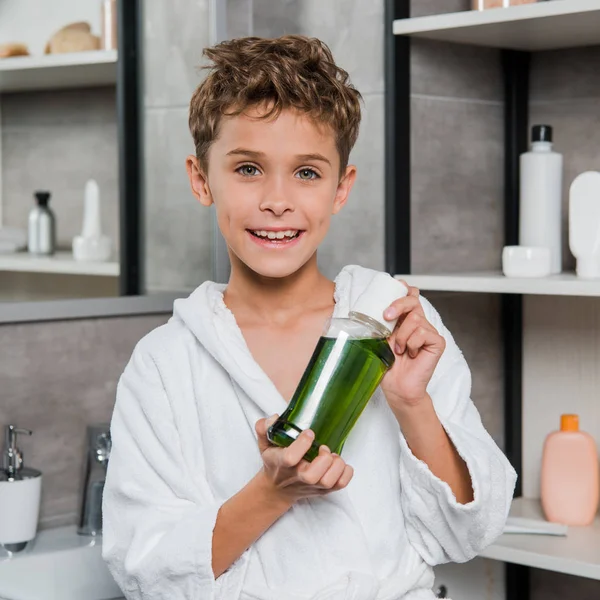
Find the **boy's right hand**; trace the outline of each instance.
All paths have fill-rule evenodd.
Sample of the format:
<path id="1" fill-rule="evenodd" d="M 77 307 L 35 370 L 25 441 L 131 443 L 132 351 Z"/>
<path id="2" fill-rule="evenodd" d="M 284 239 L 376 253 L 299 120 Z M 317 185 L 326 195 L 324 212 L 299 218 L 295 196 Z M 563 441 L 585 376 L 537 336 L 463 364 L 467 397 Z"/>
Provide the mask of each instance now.
<path id="1" fill-rule="evenodd" d="M 302 459 L 309 449 L 314 438 L 314 433 L 309 430 L 302 432 L 294 442 L 287 448 L 276 447 L 269 442 L 267 436 L 267 429 L 277 420 L 278 414 L 266 419 L 260 419 L 255 426 L 258 437 L 258 443 L 263 461 L 263 473 L 274 494 L 292 503 L 302 498 L 321 496 L 345 488 L 353 477 L 353 468 L 347 464 L 339 455 L 333 453 L 324 445 L 320 447 L 318 456 L 311 462 Z"/>

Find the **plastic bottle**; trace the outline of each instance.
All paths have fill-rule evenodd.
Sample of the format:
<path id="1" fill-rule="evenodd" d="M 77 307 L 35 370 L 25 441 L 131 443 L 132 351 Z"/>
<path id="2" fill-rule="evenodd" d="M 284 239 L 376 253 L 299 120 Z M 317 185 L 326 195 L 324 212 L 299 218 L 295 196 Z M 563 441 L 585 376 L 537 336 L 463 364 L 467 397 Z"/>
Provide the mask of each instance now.
<path id="1" fill-rule="evenodd" d="M 28 250 L 31 254 L 38 255 L 51 255 L 55 253 L 56 237 L 56 223 L 54 214 L 48 205 L 51 193 L 39 191 L 34 194 L 37 205 L 30 210 L 28 222 Z"/>
<path id="2" fill-rule="evenodd" d="M 535 125 L 532 129 L 532 140 L 531 151 L 524 153 L 520 156 L 520 219 L 519 244 L 524 246 L 549 247 L 551 254 L 551 274 L 561 273 L 562 268 L 562 248 L 561 237 L 562 207 L 561 203 L 562 187 L 563 158 L 561 154 L 553 151 L 552 140 L 552 127 L 545 125 Z"/>
<path id="3" fill-rule="evenodd" d="M 584 172 L 575 178 L 570 187 L 569 202 L 569 248 L 577 260 L 576 269 L 578 277 L 588 279 L 600 279 L 600 172 Z"/>
<path id="4" fill-rule="evenodd" d="M 355 303 L 347 318 L 332 318 L 328 323 L 286 411 L 268 430 L 268 438 L 273 444 L 283 447 L 289 446 L 304 429 L 311 429 L 315 434 L 315 439 L 305 458 L 311 462 L 316 456 L 321 445 L 327 445 L 331 451 L 340 454 L 347 437 L 389 368 L 393 365 L 395 357 L 387 340 L 393 330 L 397 320 L 387 321 L 383 318 L 383 312 L 393 301 L 407 294 L 406 286 L 384 273 L 376 275 L 368 288 Z"/>
<path id="5" fill-rule="evenodd" d="M 543 511 L 548 521 L 575 526 L 583 526 L 591 524 L 598 509 L 600 490 L 600 479 L 597 449 L 593 438 L 588 434 L 579 430 L 578 414 L 562 414 L 560 430 L 548 434 L 544 444 L 541 475 L 541 500 Z"/>

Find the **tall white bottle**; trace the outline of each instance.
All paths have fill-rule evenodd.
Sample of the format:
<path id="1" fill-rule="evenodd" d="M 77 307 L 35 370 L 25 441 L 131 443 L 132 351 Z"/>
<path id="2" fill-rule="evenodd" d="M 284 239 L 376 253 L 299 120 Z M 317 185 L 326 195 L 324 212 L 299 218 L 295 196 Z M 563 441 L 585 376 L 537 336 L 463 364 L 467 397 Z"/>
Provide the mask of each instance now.
<path id="1" fill-rule="evenodd" d="M 561 240 L 562 224 L 562 184 L 563 162 L 562 154 L 553 151 L 552 140 L 552 127 L 545 125 L 535 125 L 532 129 L 531 150 L 520 155 L 520 213 L 519 244 L 525 246 L 549 247 L 551 255 L 551 273 L 560 273 L 562 269 L 562 244 Z"/>

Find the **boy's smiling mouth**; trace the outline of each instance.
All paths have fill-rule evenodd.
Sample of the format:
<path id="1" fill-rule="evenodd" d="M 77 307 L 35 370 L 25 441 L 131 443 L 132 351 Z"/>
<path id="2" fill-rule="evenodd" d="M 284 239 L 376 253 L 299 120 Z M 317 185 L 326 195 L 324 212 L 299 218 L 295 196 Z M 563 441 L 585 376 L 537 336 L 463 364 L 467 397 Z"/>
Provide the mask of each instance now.
<path id="1" fill-rule="evenodd" d="M 304 230 L 290 229 L 247 229 L 247 231 L 254 242 L 264 247 L 279 247 L 288 246 L 298 241 L 304 232 Z"/>

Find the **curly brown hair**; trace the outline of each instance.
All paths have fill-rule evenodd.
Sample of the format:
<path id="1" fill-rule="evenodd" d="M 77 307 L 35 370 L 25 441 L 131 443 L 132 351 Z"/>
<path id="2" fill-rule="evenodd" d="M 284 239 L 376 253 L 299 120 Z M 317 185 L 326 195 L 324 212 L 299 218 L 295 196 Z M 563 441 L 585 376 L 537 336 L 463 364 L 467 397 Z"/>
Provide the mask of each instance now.
<path id="1" fill-rule="evenodd" d="M 305 113 L 317 122 L 329 125 L 335 134 L 340 160 L 340 176 L 344 173 L 352 149 L 357 139 L 361 117 L 360 94 L 349 81 L 348 73 L 336 65 L 329 47 L 319 39 L 296 35 L 288 35 L 272 39 L 248 37 L 225 41 L 202 52 L 213 63 L 203 68 L 211 69 L 209 75 L 196 89 L 191 99 L 189 114 L 189 127 L 194 141 L 196 155 L 203 169 L 207 169 L 207 156 L 211 143 L 217 138 L 221 116 L 236 116 L 257 105 L 265 105 L 265 112 L 259 117 L 265 119 L 276 118 L 283 109 L 293 108 Z"/>

